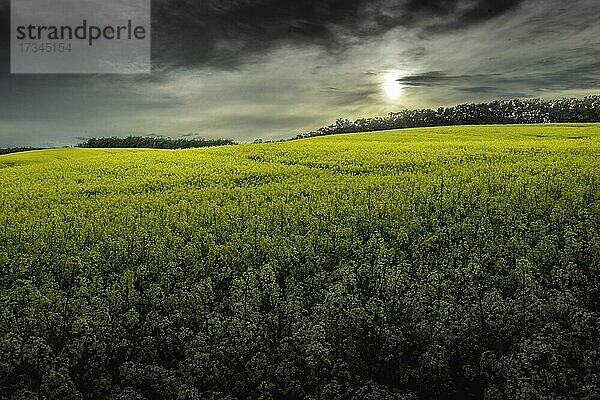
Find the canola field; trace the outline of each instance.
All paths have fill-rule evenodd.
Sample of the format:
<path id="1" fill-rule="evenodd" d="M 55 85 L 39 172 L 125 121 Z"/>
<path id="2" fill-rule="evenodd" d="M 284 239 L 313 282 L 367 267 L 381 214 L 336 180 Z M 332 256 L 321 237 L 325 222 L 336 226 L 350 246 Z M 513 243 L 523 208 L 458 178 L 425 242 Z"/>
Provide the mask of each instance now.
<path id="1" fill-rule="evenodd" d="M 283 142 L 181 150 L 116 149 L 51 149 L 0 156 L 0 399 L 516 399 L 600 399 L 600 124 L 560 124 L 554 125 L 457 126 L 327 136 Z"/>

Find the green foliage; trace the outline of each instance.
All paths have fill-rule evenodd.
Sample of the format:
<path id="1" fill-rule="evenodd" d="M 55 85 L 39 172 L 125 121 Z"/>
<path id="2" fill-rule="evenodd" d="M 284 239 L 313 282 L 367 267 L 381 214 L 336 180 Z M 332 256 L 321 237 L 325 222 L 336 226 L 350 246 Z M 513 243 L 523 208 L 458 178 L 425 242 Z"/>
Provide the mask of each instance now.
<path id="1" fill-rule="evenodd" d="M 160 137 L 136 136 L 131 136 L 127 137 L 113 137 L 91 138 L 78 145 L 78 147 L 89 148 L 143 148 L 166 149 L 179 149 L 196 148 L 217 146 L 230 145 L 235 144 L 232 140 L 226 139 L 187 139 L 185 138 L 175 139 Z"/>
<path id="2" fill-rule="evenodd" d="M 39 148 L 27 147 L 11 147 L 9 148 L 0 148 L 0 155 L 14 153 L 29 151 L 34 150 L 39 150 Z"/>
<path id="3" fill-rule="evenodd" d="M 349 120 L 340 118 L 335 123 L 311 132 L 299 134 L 296 138 L 302 138 L 335 134 L 397 129 L 406 128 L 463 125 L 498 124 L 566 123 L 564 122 L 587 123 L 600 122 L 600 95 L 586 96 L 582 99 L 572 98 L 565 98 L 558 100 L 547 100 L 535 99 L 523 100 L 495 101 L 487 103 L 478 103 L 462 104 L 452 107 L 441 107 L 436 110 L 428 109 L 406 110 L 390 114 L 386 117 L 362 118 L 353 122 Z"/>
<path id="4" fill-rule="evenodd" d="M 20 399 L 484 399 L 597 399 L 600 394 L 600 124 L 566 125 L 449 127 L 332 136 L 287 142 L 169 151 L 143 149 L 57 149 L 0 156 L 0 336 L 0 397 Z"/>

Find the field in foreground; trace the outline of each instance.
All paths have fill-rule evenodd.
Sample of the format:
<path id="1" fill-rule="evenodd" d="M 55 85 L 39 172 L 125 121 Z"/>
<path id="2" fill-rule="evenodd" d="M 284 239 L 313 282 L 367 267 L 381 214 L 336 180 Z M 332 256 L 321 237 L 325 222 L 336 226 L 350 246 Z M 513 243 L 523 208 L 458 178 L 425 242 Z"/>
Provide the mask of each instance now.
<path id="1" fill-rule="evenodd" d="M 517 126 L 444 127 L 322 137 L 289 142 L 174 151 L 163 150 L 55 149 L 0 156 L 0 398 L 87 399 L 426 399 L 430 398 L 477 399 L 600 398 L 600 124 Z"/>

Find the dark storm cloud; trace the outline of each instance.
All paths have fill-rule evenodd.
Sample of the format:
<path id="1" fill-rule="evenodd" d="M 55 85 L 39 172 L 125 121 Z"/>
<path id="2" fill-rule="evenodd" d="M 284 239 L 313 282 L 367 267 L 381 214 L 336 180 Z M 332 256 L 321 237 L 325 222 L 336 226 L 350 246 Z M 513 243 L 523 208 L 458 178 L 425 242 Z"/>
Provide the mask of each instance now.
<path id="1" fill-rule="evenodd" d="M 529 97 L 528 93 L 522 89 L 546 90 L 582 89 L 600 87 L 600 61 L 596 58 L 600 55 L 596 50 L 595 54 L 588 49 L 573 49 L 574 59 L 578 60 L 578 64 L 569 65 L 559 59 L 550 58 L 538 61 L 540 67 L 536 70 L 532 70 L 498 73 L 454 75 L 445 71 L 432 71 L 401 77 L 396 80 L 404 87 L 434 90 L 439 88 L 456 90 L 480 95 L 485 94 L 495 94 L 500 97 Z M 587 53 L 589 59 L 584 58 Z"/>
<path id="2" fill-rule="evenodd" d="M 405 86 L 411 86 L 415 87 L 426 86 L 430 86 L 447 82 L 447 81 L 456 79 L 461 77 L 453 77 L 446 74 L 440 71 L 432 71 L 409 76 L 407 76 L 397 79 L 398 82 Z"/>
<path id="3" fill-rule="evenodd" d="M 445 28 L 450 29 L 467 27 L 472 24 L 490 19 L 500 15 L 514 8 L 525 1 L 523 0 L 483 0 L 475 3 L 462 12 L 455 21 L 447 24 L 442 24 L 442 26 L 436 29 Z M 433 27 L 434 31 L 437 27 Z"/>
<path id="4" fill-rule="evenodd" d="M 153 3 L 153 28 L 154 58 L 164 64 L 195 64 L 209 62 L 229 66 L 234 65 L 246 55 L 266 50 L 275 45 L 285 42 L 299 44 L 317 44 L 337 52 L 354 39 L 362 40 L 380 35 L 393 28 L 400 26 L 415 26 L 420 29 L 440 32 L 468 27 L 474 24 L 497 17 L 519 5 L 523 0 L 427 0 L 392 1 L 386 0 L 260 0 L 254 1 L 210 0 L 201 1 L 185 0 L 158 0 Z M 423 48 L 415 48 L 416 53 L 423 52 Z"/>
<path id="5" fill-rule="evenodd" d="M 241 56 L 267 49 L 276 43 L 284 41 L 299 43 L 316 43 L 325 46 L 334 46 L 336 41 L 335 26 L 349 26 L 358 20 L 358 11 L 362 0 L 318 2 L 266 0 L 254 1 L 229 1 L 217 0 L 211 1 L 161 0 L 153 3 L 153 35 L 155 55 L 161 60 L 170 63 L 178 61 L 187 64 L 195 64 L 209 61 L 226 65 L 237 62 Z"/>
<path id="6" fill-rule="evenodd" d="M 496 79 L 502 75 L 500 74 L 481 74 L 459 75 L 453 75 L 440 71 L 432 71 L 428 72 L 406 76 L 396 80 L 404 86 L 415 87 L 419 87 L 423 86 L 430 87 L 440 85 L 459 84 L 465 82 L 474 82 L 482 80 Z"/>
<path id="7" fill-rule="evenodd" d="M 410 26 L 427 31 L 435 30 L 439 32 L 467 27 L 480 22 L 494 18 L 519 5 L 523 0 L 414 0 L 402 1 L 380 0 L 253 0 L 152 0 L 153 63 L 156 71 L 173 66 L 201 65 L 207 63 L 223 67 L 234 67 L 250 55 L 263 52 L 281 43 L 290 43 L 298 45 L 316 44 L 333 51 L 339 51 L 354 40 L 363 40 L 380 35 L 397 26 Z M 10 12 L 8 0 L 0 0 L 0 46 L 4 56 L 0 62 L 6 69 L 9 42 Z M 424 48 L 415 48 L 417 56 Z"/>
<path id="8" fill-rule="evenodd" d="M 431 16 L 444 17 L 439 23 L 429 24 L 424 27 L 427 31 L 438 33 L 451 30 L 467 28 L 471 25 L 491 19 L 501 15 L 523 3 L 526 0 L 479 0 L 475 1 L 453 0 L 435 0 L 429 1 L 411 0 L 404 4 L 405 17 L 414 22 L 416 17 Z"/>

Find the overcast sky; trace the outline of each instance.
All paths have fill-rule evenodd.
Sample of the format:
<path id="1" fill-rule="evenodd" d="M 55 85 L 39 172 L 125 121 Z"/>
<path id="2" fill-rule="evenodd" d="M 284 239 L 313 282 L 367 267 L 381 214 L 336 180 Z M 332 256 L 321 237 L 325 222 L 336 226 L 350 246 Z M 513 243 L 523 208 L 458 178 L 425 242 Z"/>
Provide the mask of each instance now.
<path id="1" fill-rule="evenodd" d="M 75 144 L 83 137 L 156 134 L 175 137 L 192 134 L 207 138 L 220 137 L 244 141 L 285 138 L 329 124 L 339 117 L 354 118 L 385 115 L 406 108 L 450 106 L 458 103 L 514 98 L 580 96 L 600 93 L 600 2 L 596 0 L 397 0 L 157 0 L 152 2 L 152 75 L 10 75 L 10 1 L 0 0 L 0 147 L 23 145 L 48 146 Z"/>

